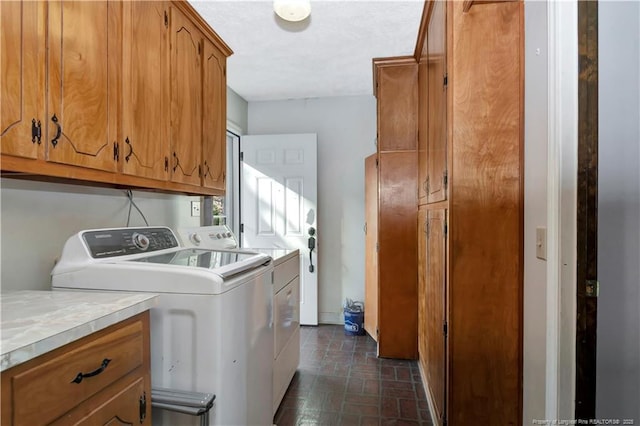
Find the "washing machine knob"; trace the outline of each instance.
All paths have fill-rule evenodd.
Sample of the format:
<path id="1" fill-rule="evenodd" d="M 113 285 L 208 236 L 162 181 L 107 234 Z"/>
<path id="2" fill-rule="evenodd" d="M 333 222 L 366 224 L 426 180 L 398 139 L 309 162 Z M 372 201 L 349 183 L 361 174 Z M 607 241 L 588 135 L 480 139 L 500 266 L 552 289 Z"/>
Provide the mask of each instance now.
<path id="1" fill-rule="evenodd" d="M 190 235 L 190 239 L 194 244 L 198 245 L 201 243 L 202 239 L 200 235 L 196 233 L 194 233 Z"/>
<path id="2" fill-rule="evenodd" d="M 222 234 L 218 233 L 216 236 L 217 239 L 221 239 L 222 238 Z"/>
<path id="3" fill-rule="evenodd" d="M 143 234 L 135 233 L 134 233 L 132 237 L 133 243 L 137 248 L 144 251 L 145 249 L 146 251 L 149 246 L 149 241 L 148 237 Z"/>

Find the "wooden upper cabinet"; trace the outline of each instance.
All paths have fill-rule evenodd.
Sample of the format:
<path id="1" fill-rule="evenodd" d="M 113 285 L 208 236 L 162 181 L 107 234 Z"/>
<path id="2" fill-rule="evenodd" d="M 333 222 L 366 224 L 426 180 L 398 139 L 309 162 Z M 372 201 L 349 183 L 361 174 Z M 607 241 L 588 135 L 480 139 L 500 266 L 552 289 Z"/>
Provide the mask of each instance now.
<path id="1" fill-rule="evenodd" d="M 0 80 L 0 148 L 2 153 L 27 158 L 38 158 L 39 144 L 43 139 L 41 134 L 42 124 L 45 120 L 44 113 L 44 103 L 45 87 L 44 83 L 45 57 L 45 3 L 30 1 L 1 1 L 0 6 L 0 25 L 2 29 L 0 36 L 0 63 L 2 76 Z"/>
<path id="2" fill-rule="evenodd" d="M 202 52 L 203 38 L 200 32 L 193 22 L 174 6 L 171 10 L 171 110 L 171 156 L 169 163 L 171 170 L 171 181 L 195 185 L 201 185 L 200 170 L 200 161 L 202 153 Z"/>
<path id="3" fill-rule="evenodd" d="M 116 171 L 117 137 L 119 111 L 121 46 L 121 16 L 122 2 L 92 1 L 48 2 L 49 29 L 48 95 L 47 142 L 47 160 L 55 162 L 109 171 Z"/>
<path id="4" fill-rule="evenodd" d="M 166 181 L 169 176 L 169 132 L 170 128 L 169 67 L 169 11 L 167 2 L 132 1 L 123 3 L 123 60 L 122 65 L 123 75 L 122 86 L 123 100 L 122 127 L 120 144 L 121 173 Z"/>
<path id="5" fill-rule="evenodd" d="M 418 204 L 421 205 L 427 202 L 427 175 L 428 171 L 427 142 L 429 130 L 428 125 L 428 64 L 426 56 L 426 44 L 423 52 L 425 52 L 418 65 L 418 89 L 419 93 L 418 118 Z"/>
<path id="6" fill-rule="evenodd" d="M 406 58 L 374 59 L 375 92 L 377 99 L 377 115 L 385 119 L 378 119 L 378 152 L 408 150 L 417 150 L 417 120 L 418 92 L 417 87 L 418 67 L 413 57 Z"/>
<path id="7" fill-rule="evenodd" d="M 447 161 L 447 83 L 447 63 L 446 1 L 434 1 L 427 38 L 428 84 L 428 113 L 427 160 L 427 202 L 432 203 L 445 200 L 448 182 Z"/>
<path id="8" fill-rule="evenodd" d="M 202 120 L 203 138 L 202 184 L 206 187 L 224 190 L 226 182 L 226 56 L 222 53 L 209 41 L 204 40 L 203 73 L 203 116 Z"/>

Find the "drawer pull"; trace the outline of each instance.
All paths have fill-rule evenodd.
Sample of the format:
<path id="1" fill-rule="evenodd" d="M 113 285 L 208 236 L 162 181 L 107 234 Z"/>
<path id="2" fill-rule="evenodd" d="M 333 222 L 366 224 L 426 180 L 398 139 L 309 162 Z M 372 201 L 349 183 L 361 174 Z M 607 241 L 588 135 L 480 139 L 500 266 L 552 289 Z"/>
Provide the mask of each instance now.
<path id="1" fill-rule="evenodd" d="M 84 373 L 80 372 L 77 375 L 71 383 L 77 383 L 77 384 L 81 383 L 84 378 L 87 378 L 95 376 L 103 372 L 111 361 L 111 359 L 109 359 L 105 358 L 102 362 L 101 366 L 97 369 L 93 371 L 88 373 Z"/>

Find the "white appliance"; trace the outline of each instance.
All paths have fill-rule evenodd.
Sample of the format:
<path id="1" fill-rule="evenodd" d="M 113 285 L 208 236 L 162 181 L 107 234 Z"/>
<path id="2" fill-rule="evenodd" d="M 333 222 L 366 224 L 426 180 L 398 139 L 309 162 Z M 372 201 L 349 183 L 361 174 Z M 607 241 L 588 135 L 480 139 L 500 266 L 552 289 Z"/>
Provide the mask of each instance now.
<path id="1" fill-rule="evenodd" d="M 275 414 L 298 367 L 300 356 L 300 263 L 298 250 L 278 249 L 262 249 L 248 248 L 247 250 L 259 252 L 270 256 L 273 260 L 274 268 L 273 291 L 274 317 L 273 385 L 273 414 Z M 212 249 L 224 248 L 229 249 L 237 247 L 237 240 L 229 228 L 225 225 L 177 228 L 177 233 L 184 246 Z"/>
<path id="2" fill-rule="evenodd" d="M 151 312 L 151 363 L 152 387 L 160 387 L 214 393 L 216 398 L 210 417 L 210 425 L 272 425 L 272 358 L 264 355 L 273 352 L 272 282 L 273 263 L 268 255 L 239 251 L 211 250 L 181 247 L 173 231 L 165 227 L 146 227 L 91 230 L 83 231 L 71 237 L 66 243 L 59 261 L 52 272 L 52 288 L 59 289 L 141 292 L 159 293 L 159 303 Z M 154 424 L 173 425 L 196 425 L 197 418 L 154 409 Z"/>

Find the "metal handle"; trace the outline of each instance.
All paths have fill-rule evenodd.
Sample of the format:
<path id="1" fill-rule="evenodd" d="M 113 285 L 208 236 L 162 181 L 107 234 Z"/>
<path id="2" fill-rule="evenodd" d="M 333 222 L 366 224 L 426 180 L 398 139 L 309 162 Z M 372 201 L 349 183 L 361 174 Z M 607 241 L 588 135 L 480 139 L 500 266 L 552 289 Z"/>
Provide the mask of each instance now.
<path id="1" fill-rule="evenodd" d="M 61 126 L 58 119 L 55 114 L 54 114 L 51 119 L 54 124 L 56 124 L 57 128 L 57 132 L 55 137 L 51 140 L 51 142 L 54 147 L 58 144 L 58 140 L 61 136 L 62 131 Z"/>
<path id="2" fill-rule="evenodd" d="M 128 162 L 129 160 L 129 159 L 133 153 L 133 150 L 132 145 L 130 142 L 129 138 L 128 137 L 125 139 L 125 143 L 129 146 L 129 152 L 125 157 L 125 161 Z"/>
<path id="3" fill-rule="evenodd" d="M 206 179 L 207 175 L 210 175 L 210 168 L 206 160 L 204 163 L 205 168 L 206 166 L 206 171 L 205 171 L 204 176 Z"/>
<path id="4" fill-rule="evenodd" d="M 84 373 L 80 372 L 77 375 L 71 382 L 72 383 L 77 383 L 77 384 L 81 383 L 84 378 L 89 378 L 98 375 L 103 372 L 111 361 L 111 359 L 109 359 L 105 358 L 102 362 L 101 366 L 97 369 L 93 371 L 88 373 Z"/>
<path id="5" fill-rule="evenodd" d="M 174 165 L 173 169 L 174 173 L 179 165 L 179 160 L 176 153 L 174 151 L 173 156 L 175 160 L 175 165 Z"/>

